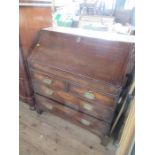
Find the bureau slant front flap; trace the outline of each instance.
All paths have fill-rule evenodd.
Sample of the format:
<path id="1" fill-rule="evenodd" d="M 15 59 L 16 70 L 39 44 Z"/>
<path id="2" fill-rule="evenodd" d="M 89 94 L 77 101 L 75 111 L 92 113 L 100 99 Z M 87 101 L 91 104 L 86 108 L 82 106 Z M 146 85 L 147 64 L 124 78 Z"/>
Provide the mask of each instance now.
<path id="1" fill-rule="evenodd" d="M 36 45 L 32 51 L 32 54 L 29 60 L 50 67 L 60 69 L 66 72 L 83 77 L 88 78 L 93 80 L 93 82 L 98 81 L 105 82 L 117 86 L 121 86 L 125 77 L 127 70 L 129 60 L 132 52 L 133 42 L 131 42 L 101 38 L 87 36 L 75 33 L 67 33 L 68 29 L 66 27 L 66 31 L 58 31 L 61 30 L 52 28 L 48 29 L 41 30 L 41 32 Z M 73 32 L 77 30 L 74 28 Z M 104 32 L 103 35 L 104 37 Z"/>

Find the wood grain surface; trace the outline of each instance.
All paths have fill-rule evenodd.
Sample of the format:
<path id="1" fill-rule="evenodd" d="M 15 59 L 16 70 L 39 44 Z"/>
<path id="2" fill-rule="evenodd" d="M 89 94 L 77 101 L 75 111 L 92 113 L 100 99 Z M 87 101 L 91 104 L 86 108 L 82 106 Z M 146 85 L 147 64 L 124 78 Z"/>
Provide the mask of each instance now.
<path id="1" fill-rule="evenodd" d="M 111 143 L 106 147 L 100 144 L 100 139 L 86 130 L 72 124 L 58 117 L 51 115 L 48 113 L 44 113 L 41 115 L 39 115 L 35 112 L 29 111 L 29 109 L 27 105 L 21 102 L 20 105 L 20 155 L 113 155 L 115 154 L 115 150 L 116 148 Z"/>

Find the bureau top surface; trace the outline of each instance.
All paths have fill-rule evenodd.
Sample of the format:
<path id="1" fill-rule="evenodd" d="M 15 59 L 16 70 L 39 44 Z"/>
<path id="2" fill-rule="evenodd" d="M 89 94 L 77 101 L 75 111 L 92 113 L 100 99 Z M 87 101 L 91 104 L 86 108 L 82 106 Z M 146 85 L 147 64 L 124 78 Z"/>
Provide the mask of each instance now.
<path id="1" fill-rule="evenodd" d="M 133 43 L 129 42 L 122 42 L 111 40 L 101 38 L 89 37 L 83 33 L 78 33 L 78 31 L 71 32 L 70 30 L 68 34 L 66 29 L 60 29 L 58 30 L 54 28 L 49 28 L 41 30 L 36 46 L 33 49 L 30 58 L 34 62 L 42 64 L 42 65 L 62 70 L 72 74 L 91 79 L 100 82 L 106 82 L 110 84 L 114 84 L 120 87 L 123 80 L 128 63 L 129 58 L 131 54 L 131 51 Z"/>
<path id="2" fill-rule="evenodd" d="M 42 30 L 52 31 L 60 33 L 70 34 L 80 36 L 93 38 L 106 40 L 115 41 L 121 42 L 134 43 L 135 41 L 135 37 L 133 35 L 129 35 L 119 34 L 112 32 L 96 31 L 88 30 L 77 28 L 69 28 L 61 27 L 57 28 L 53 27 L 47 27 L 49 28 L 45 28 Z"/>

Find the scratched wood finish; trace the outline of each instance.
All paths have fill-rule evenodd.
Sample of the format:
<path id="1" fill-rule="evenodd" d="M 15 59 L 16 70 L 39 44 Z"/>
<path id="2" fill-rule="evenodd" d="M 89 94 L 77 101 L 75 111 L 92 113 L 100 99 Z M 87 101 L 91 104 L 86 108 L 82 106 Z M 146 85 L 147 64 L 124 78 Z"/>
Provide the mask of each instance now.
<path id="1" fill-rule="evenodd" d="M 60 80 L 57 78 L 53 76 L 53 77 L 40 72 L 38 72 L 30 70 L 31 76 L 31 78 L 34 84 L 35 80 L 36 81 L 45 85 L 49 87 L 50 88 L 54 89 L 55 90 L 60 90 L 58 89 L 62 90 L 65 90 L 65 81 Z M 49 82 L 46 82 L 47 79 Z"/>
<path id="2" fill-rule="evenodd" d="M 40 82 L 39 82 L 36 80 L 32 79 L 34 86 L 36 91 L 40 91 L 38 92 L 48 95 L 48 93 L 46 94 L 46 89 L 53 90 L 58 90 L 63 91 L 67 93 L 74 94 L 74 96 L 79 97 L 88 101 L 89 102 L 93 103 L 95 102 L 99 104 L 104 105 L 108 107 L 112 107 L 113 108 L 115 104 L 114 103 L 114 99 L 115 99 L 114 97 L 110 97 L 99 93 L 97 92 L 89 91 L 92 89 L 86 89 L 82 87 L 70 84 L 69 82 L 66 82 L 67 83 L 65 87 L 65 81 L 64 82 L 64 83 L 60 81 L 56 80 L 54 81 L 53 79 L 53 84 L 49 84 L 49 85 L 44 83 L 44 81 Z M 89 92 L 94 95 L 94 99 L 88 98 L 83 95 L 88 92 Z M 49 93 L 49 96 L 53 97 L 51 95 Z"/>
<path id="3" fill-rule="evenodd" d="M 50 111 L 52 114 L 55 114 L 80 126 L 86 129 L 88 129 L 92 132 L 101 137 L 104 133 L 106 136 L 107 132 L 107 131 L 110 127 L 111 126 L 107 123 L 103 122 L 102 123 L 98 120 L 94 118 L 79 112 L 75 110 L 71 109 L 56 102 L 52 100 L 50 100 L 46 98 L 39 95 L 35 95 L 36 103 L 37 101 L 37 106 L 41 109 Z"/>
<path id="4" fill-rule="evenodd" d="M 114 103 L 115 97 L 113 97 L 107 96 L 98 92 L 94 91 L 91 89 L 87 89 L 87 88 L 74 85 L 71 85 L 70 88 L 70 92 L 74 94 L 75 94 L 75 95 L 87 100 L 87 101 L 95 103 L 93 102 L 95 102 L 99 104 L 103 104 L 110 107 L 114 107 L 115 105 Z M 86 92 L 88 92 L 94 95 L 94 99 L 91 99 L 87 98 L 84 96 Z"/>
<path id="5" fill-rule="evenodd" d="M 81 111 L 102 120 L 109 122 L 111 122 L 112 118 L 113 111 L 110 104 L 114 102 L 112 98 L 106 97 L 108 96 L 102 95 L 98 95 L 98 93 L 94 93 L 94 96 L 95 94 L 97 99 L 99 97 L 97 96 L 101 96 L 101 97 L 103 101 L 100 103 L 96 102 L 95 100 L 93 101 L 87 100 L 86 98 L 82 97 L 82 98 L 75 95 L 70 89 L 71 88 L 73 84 L 70 84 L 69 82 L 69 88 L 67 93 L 65 89 L 66 86 L 65 85 L 66 81 L 56 79 L 56 78 L 43 74 L 43 73 L 31 71 L 31 77 L 34 89 L 35 92 L 42 95 L 58 101 L 79 111 Z M 50 92 L 48 91 L 52 90 L 51 94 L 49 94 Z M 89 91 L 87 90 L 83 91 L 85 92 Z M 81 90 L 83 90 L 82 87 Z"/>
<path id="6" fill-rule="evenodd" d="M 53 31 L 41 30 L 41 36 L 38 41 L 39 46 L 38 46 L 33 49 L 33 55 L 32 59 L 35 58 L 34 62 L 35 61 L 48 66 L 54 66 L 54 67 L 71 73 L 77 75 L 77 74 L 90 79 L 98 81 L 104 81 L 113 84 L 117 86 L 121 86 L 125 78 L 125 74 L 132 48 L 133 43 L 124 43 L 115 41 L 111 41 L 99 39 L 67 34 L 68 33 L 61 33 Z M 46 61 L 45 59 L 46 56 Z"/>
<path id="7" fill-rule="evenodd" d="M 55 110 L 54 113 L 80 126 L 82 125 L 76 122 L 83 118 L 83 123 L 89 125 L 85 128 L 98 135 L 104 135 L 102 139 L 106 140 L 105 136 L 109 134 L 110 128 L 119 96 L 127 80 L 127 75 L 131 69 L 132 63 L 131 58 L 133 51 L 134 42 L 130 39 L 123 40 L 119 37 L 115 40 L 111 39 L 91 37 L 83 34 L 77 34 L 76 29 L 70 30 L 74 33 L 66 32 L 70 29 L 65 29 L 66 31 L 61 32 L 61 28 L 50 28 L 41 30 L 31 54 L 28 59 L 31 76 L 33 83 L 33 87 L 36 94 L 43 96 L 43 98 L 36 96 L 36 107 L 38 107 L 38 113 L 42 110 L 53 112 L 49 109 L 52 108 L 54 103 Z M 88 126 L 92 123 L 90 119 L 95 120 L 94 126 Z M 98 126 L 103 126 L 103 121 L 108 125 L 101 128 Z M 70 119 L 66 116 L 66 112 Z"/>
<path id="8" fill-rule="evenodd" d="M 51 94 L 49 94 L 51 89 L 45 86 L 40 85 L 36 85 L 36 82 L 34 85 L 34 91 L 37 93 L 52 99 L 57 101 L 63 104 L 73 108 L 77 110 L 85 113 L 102 120 L 109 122 L 111 122 L 112 118 L 113 110 L 111 109 L 109 109 L 105 106 L 101 104 L 88 102 L 77 97 L 70 93 L 67 93 L 61 90 L 52 90 Z"/>
<path id="9" fill-rule="evenodd" d="M 109 95 L 117 95 L 121 90 L 121 89 L 116 87 L 112 85 L 109 85 L 107 84 L 103 81 L 97 82 L 99 81 L 92 82 L 92 80 L 88 78 L 84 77 L 82 77 L 79 75 L 77 75 L 64 71 L 51 66 L 45 65 L 37 62 L 31 59 L 31 56 L 28 58 L 30 63 L 29 64 L 29 68 L 32 70 L 44 72 L 44 74 L 51 76 L 56 76 L 58 78 L 69 81 L 72 83 L 79 83 L 84 87 L 90 88 L 96 90 L 103 92 Z"/>

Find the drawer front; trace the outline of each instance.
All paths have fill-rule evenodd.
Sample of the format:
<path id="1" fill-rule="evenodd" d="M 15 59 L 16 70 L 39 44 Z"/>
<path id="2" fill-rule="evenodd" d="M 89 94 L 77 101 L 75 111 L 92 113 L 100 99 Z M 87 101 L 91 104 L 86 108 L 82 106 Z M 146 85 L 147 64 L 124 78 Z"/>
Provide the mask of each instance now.
<path id="1" fill-rule="evenodd" d="M 41 109 L 50 111 L 50 112 L 70 121 L 71 121 L 76 124 L 91 131 L 92 132 L 100 136 L 104 135 L 102 134 L 107 134 L 107 133 L 109 130 L 110 126 L 109 124 L 102 121 L 96 119 L 92 117 L 77 111 L 58 103 L 52 100 L 50 100 L 44 97 L 37 95 L 35 95 L 35 96 L 37 103 L 37 107 L 38 105 Z"/>
<path id="2" fill-rule="evenodd" d="M 34 61 L 30 61 L 29 64 L 31 67 L 32 68 L 36 70 L 39 70 L 43 72 L 51 73 L 59 77 L 61 77 L 69 81 L 72 81 L 74 83 L 79 83 L 83 86 L 89 87 L 90 86 L 94 88 L 95 89 L 100 90 L 100 91 L 110 95 L 117 96 L 121 91 L 121 89 L 116 87 L 113 85 L 105 84 L 102 80 L 102 84 L 101 81 L 99 82 L 96 81 L 94 82 L 88 78 L 84 77 L 80 77 L 82 76 L 75 74 L 77 75 L 72 74 L 68 72 L 63 71 L 50 66 L 50 67 L 43 64 L 39 64 L 39 63 Z"/>
<path id="3" fill-rule="evenodd" d="M 44 85 L 56 90 L 59 89 L 64 90 L 66 89 L 66 85 L 65 81 L 59 80 L 57 78 L 50 76 L 47 75 L 40 72 L 34 71 L 31 70 L 31 74 L 32 80 L 33 82 L 37 81 Z"/>
<path id="4" fill-rule="evenodd" d="M 105 95 L 94 91 L 86 88 L 73 85 L 71 85 L 70 88 L 70 92 L 79 97 L 92 103 L 96 102 L 100 104 L 102 104 L 108 107 L 113 107 L 111 108 L 115 107 L 115 100 L 116 98 L 111 96 L 107 96 Z"/>
<path id="5" fill-rule="evenodd" d="M 103 104 L 99 104 L 95 102 L 93 103 L 91 103 L 87 101 L 81 99 L 77 97 L 70 93 L 67 93 L 63 91 L 59 90 L 55 90 L 47 87 L 47 86 L 37 83 L 35 83 L 34 89 L 35 87 L 35 92 L 47 97 L 53 99 L 66 105 L 84 113 L 88 114 L 92 116 L 110 123 L 112 119 L 114 111 L 105 107 Z"/>
<path id="6" fill-rule="evenodd" d="M 67 81 L 63 80 L 60 80 L 56 77 L 49 76 L 39 72 L 35 72 L 31 71 L 31 74 L 33 83 L 35 83 L 35 81 L 37 81 L 41 84 L 55 90 L 61 90 L 68 93 L 68 92 L 87 101 L 92 103 L 96 102 L 103 105 L 111 108 L 115 107 L 115 102 L 116 96 L 109 96 L 96 92 L 93 90 L 89 89 L 85 87 L 82 87 L 78 85 L 72 84 Z"/>
<path id="7" fill-rule="evenodd" d="M 80 110 L 80 106 L 78 100 L 78 98 L 77 98 L 72 95 L 61 90 L 55 90 L 48 87 L 44 85 L 42 85 L 38 83 L 34 83 L 34 86 L 35 92 L 41 95 L 45 96 L 49 98 L 57 101 L 72 107 L 73 108 L 77 110 Z"/>

